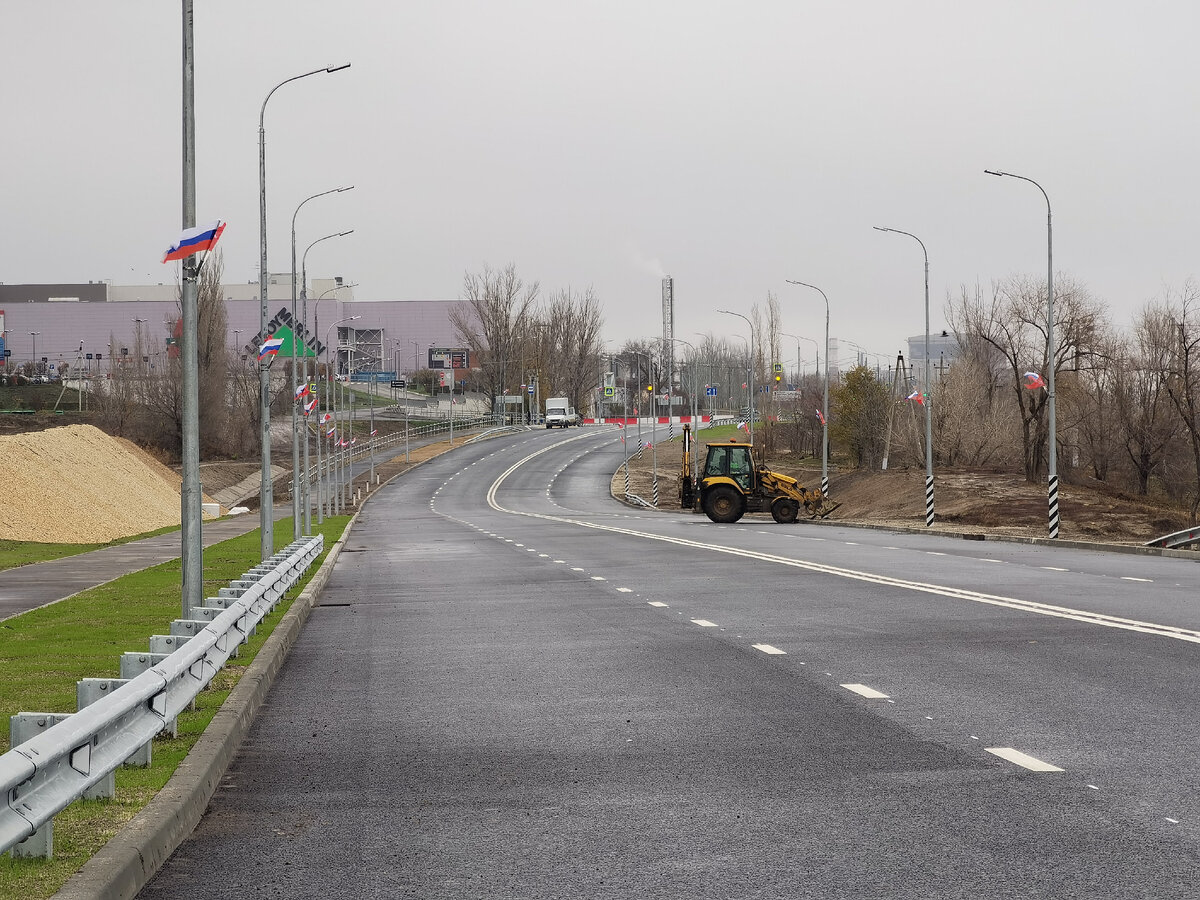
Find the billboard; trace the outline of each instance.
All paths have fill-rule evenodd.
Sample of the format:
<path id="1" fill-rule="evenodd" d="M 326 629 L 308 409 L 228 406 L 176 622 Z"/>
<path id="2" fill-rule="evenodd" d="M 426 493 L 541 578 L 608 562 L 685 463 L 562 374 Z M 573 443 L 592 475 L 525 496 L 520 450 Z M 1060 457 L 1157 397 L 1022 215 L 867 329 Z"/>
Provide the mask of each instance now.
<path id="1" fill-rule="evenodd" d="M 467 369 L 469 365 L 469 350 L 464 348 L 435 348 L 431 347 L 428 351 L 428 369 Z"/>

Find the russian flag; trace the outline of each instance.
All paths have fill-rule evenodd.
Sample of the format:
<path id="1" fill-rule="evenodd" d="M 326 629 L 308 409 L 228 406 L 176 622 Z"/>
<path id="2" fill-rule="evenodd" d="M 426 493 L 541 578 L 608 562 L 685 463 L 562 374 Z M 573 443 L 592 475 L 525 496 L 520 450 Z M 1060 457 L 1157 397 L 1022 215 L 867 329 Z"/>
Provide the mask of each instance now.
<path id="1" fill-rule="evenodd" d="M 260 349 L 258 356 L 259 361 L 275 356 L 283 345 L 283 338 L 268 337 Z"/>
<path id="2" fill-rule="evenodd" d="M 314 396 L 304 407 L 304 413 L 306 416 L 312 413 L 318 405 L 318 398 Z"/>
<path id="3" fill-rule="evenodd" d="M 376 436 L 377 432 L 377 429 L 375 429 L 370 432 L 370 436 Z"/>
<path id="4" fill-rule="evenodd" d="M 162 261 L 164 263 L 177 260 L 181 260 L 196 253 L 208 251 L 214 248 L 220 238 L 226 223 L 219 220 L 208 225 L 184 230 L 178 239 L 164 255 Z"/>
<path id="5" fill-rule="evenodd" d="M 310 393 L 309 385 L 306 382 L 297 386 L 295 393 L 295 400 L 299 401 Z"/>
<path id="6" fill-rule="evenodd" d="M 332 414 L 327 412 L 321 417 L 320 422 L 323 424 L 329 422 L 332 418 Z"/>
<path id="7" fill-rule="evenodd" d="M 332 439 L 334 436 L 336 431 L 336 427 L 334 426 L 328 429 L 326 433 L 326 437 Z"/>

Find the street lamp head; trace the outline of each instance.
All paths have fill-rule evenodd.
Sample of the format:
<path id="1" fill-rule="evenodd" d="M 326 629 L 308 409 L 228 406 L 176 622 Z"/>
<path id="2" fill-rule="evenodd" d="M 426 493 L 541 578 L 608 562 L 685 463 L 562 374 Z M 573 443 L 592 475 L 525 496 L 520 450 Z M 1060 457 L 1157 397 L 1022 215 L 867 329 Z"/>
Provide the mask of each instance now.
<path id="1" fill-rule="evenodd" d="M 986 174 L 997 176 L 1006 176 L 1010 174 L 1002 171 L 990 170 L 984 170 Z"/>
<path id="2" fill-rule="evenodd" d="M 350 185 L 334 189 L 338 192 L 342 192 L 354 189 L 355 185 Z"/>
<path id="3" fill-rule="evenodd" d="M 883 232 L 893 232 L 896 230 L 891 228 L 878 226 L 872 226 L 874 230 L 877 230 Z"/>
<path id="4" fill-rule="evenodd" d="M 351 65 L 350 61 L 345 63 L 336 65 L 329 66 L 324 70 L 328 73 L 331 73 L 343 70 L 349 68 Z"/>
<path id="5" fill-rule="evenodd" d="M 351 229 L 340 233 L 339 232 L 337 236 L 346 236 L 353 233 L 355 229 Z"/>

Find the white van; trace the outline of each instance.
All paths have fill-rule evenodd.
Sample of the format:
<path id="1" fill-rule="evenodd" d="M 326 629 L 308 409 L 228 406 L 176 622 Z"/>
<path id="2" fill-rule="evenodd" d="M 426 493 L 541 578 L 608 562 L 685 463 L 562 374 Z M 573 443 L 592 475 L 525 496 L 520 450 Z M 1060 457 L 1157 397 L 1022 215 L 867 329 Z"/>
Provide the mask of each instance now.
<path id="1" fill-rule="evenodd" d="M 545 425 L 547 429 L 554 427 L 567 427 L 580 424 L 575 409 L 570 406 L 568 398 L 559 397 L 546 399 Z"/>

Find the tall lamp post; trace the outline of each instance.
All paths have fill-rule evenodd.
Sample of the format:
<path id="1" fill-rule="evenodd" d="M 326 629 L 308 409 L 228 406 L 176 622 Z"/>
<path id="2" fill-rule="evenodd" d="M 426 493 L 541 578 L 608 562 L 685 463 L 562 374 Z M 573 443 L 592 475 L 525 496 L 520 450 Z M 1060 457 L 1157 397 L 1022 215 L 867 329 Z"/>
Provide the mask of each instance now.
<path id="1" fill-rule="evenodd" d="M 749 406 L 750 410 L 749 435 L 751 446 L 754 442 L 755 397 L 754 372 L 756 361 L 754 347 L 754 331 L 753 326 L 749 318 L 742 314 L 727 310 L 718 310 L 718 312 L 739 317 L 746 321 L 750 330 L 750 347 Z"/>
<path id="2" fill-rule="evenodd" d="M 825 333 L 825 353 L 826 359 L 824 371 L 823 405 L 822 416 L 822 483 L 821 487 L 822 495 L 827 496 L 829 487 L 828 470 L 828 423 L 829 411 L 828 407 L 829 389 L 829 301 L 823 290 L 814 285 L 789 279 L 785 279 L 789 284 L 808 287 L 819 292 L 825 300 L 826 310 Z"/>
<path id="3" fill-rule="evenodd" d="M 298 356 L 297 321 L 296 223 L 296 219 L 301 208 L 309 201 L 328 194 L 353 189 L 351 185 L 320 192 L 310 196 L 300 202 L 294 211 L 291 224 L 291 301 L 292 335 L 292 380 L 293 398 L 298 388 L 297 365 Z M 299 413 L 294 400 L 292 411 L 293 483 L 293 541 L 301 537 L 301 496 L 299 446 Z M 303 534 L 309 534 L 311 521 L 308 511 L 305 506 Z M 306 425 L 305 452 L 305 478 L 307 484 L 307 429 Z M 306 331 L 306 315 L 300 318 L 302 325 L 301 330 Z M 304 365 L 304 379 L 307 384 L 307 354 Z M 304 500 L 307 504 L 307 495 Z"/>
<path id="4" fill-rule="evenodd" d="M 268 92 L 260 110 L 259 129 L 260 278 L 260 337 L 264 341 L 269 320 L 268 289 L 266 200 L 265 109 L 273 93 L 285 84 L 316 74 L 336 72 L 348 68 L 350 63 L 311 70 L 284 80 L 276 85 Z M 261 559 L 266 560 L 273 554 L 273 502 L 270 449 L 270 389 L 268 368 L 260 364 L 259 372 L 260 388 L 261 448 L 260 517 L 260 547 Z"/>
<path id="5" fill-rule="evenodd" d="M 300 538 L 301 512 L 301 492 L 298 429 L 299 416 L 298 403 L 294 401 L 292 410 L 293 430 L 293 539 Z M 331 238 L 343 236 L 353 233 L 353 229 L 347 231 L 326 235 L 310 243 L 302 255 L 301 260 L 302 292 L 304 300 L 301 322 L 301 329 L 306 335 L 306 305 L 307 289 L 306 260 L 307 254 L 316 244 Z M 293 324 L 292 370 L 293 398 L 298 390 L 296 369 L 297 349 L 296 329 Z M 311 534 L 311 516 L 308 506 L 308 497 L 305 489 L 303 522 L 305 535 Z M 304 453 L 305 488 L 307 488 L 308 454 L 307 424 L 305 430 Z M 292 307 L 293 323 L 295 323 L 296 304 L 295 275 L 293 271 L 293 303 Z M 295 232 L 293 226 L 293 270 L 295 261 Z M 304 379 L 307 384 L 307 353 L 304 364 Z M 347 190 L 352 188 L 342 188 L 337 190 Z"/>
<path id="6" fill-rule="evenodd" d="M 1037 182 L 1030 178 L 1002 171 L 985 170 L 985 174 L 1004 177 L 1011 177 L 1031 183 L 1043 194 L 1047 208 L 1047 281 L 1046 384 L 1048 399 L 1048 422 L 1049 436 L 1048 459 L 1048 530 L 1050 539 L 1057 539 L 1059 535 L 1059 524 L 1055 392 L 1055 371 L 1056 365 L 1054 331 L 1053 296 L 1052 211 L 1048 194 Z"/>
<path id="7" fill-rule="evenodd" d="M 327 328 L 325 341 L 326 355 L 326 405 L 333 415 L 332 419 L 336 434 L 340 434 L 337 430 L 338 422 L 336 412 L 336 405 L 333 399 L 335 395 L 332 384 L 334 379 L 329 357 L 329 344 L 330 332 L 339 325 L 358 319 L 360 316 L 356 315 L 337 320 Z M 325 496 L 328 501 L 328 515 L 332 516 L 335 512 L 333 497 L 333 487 L 328 477 L 326 477 Z M 336 468 L 332 465 L 333 455 L 331 443 L 329 460 L 327 462 L 327 468 Z M 341 497 L 339 489 L 339 507 Z M 319 524 L 324 520 L 319 518 Z"/>
<path id="8" fill-rule="evenodd" d="M 930 322 L 929 299 L 929 263 L 927 250 L 920 238 L 908 232 L 888 227 L 872 226 L 875 230 L 908 236 L 914 239 L 920 245 L 924 255 L 925 290 L 924 295 L 925 328 L 924 341 L 925 364 L 924 369 L 925 453 L 926 468 L 925 489 L 925 518 L 927 527 L 932 527 L 935 517 L 932 442 L 931 384 Z"/>
<path id="9" fill-rule="evenodd" d="M 36 352 L 36 337 L 40 335 L 40 330 L 27 333 L 32 337 L 32 352 L 33 369 L 34 375 L 38 375 L 38 364 Z"/>

